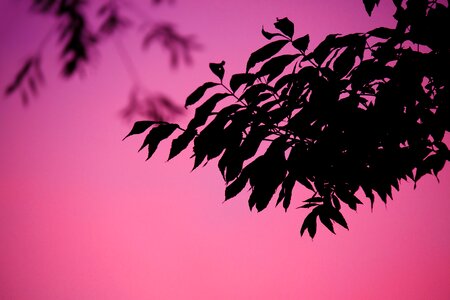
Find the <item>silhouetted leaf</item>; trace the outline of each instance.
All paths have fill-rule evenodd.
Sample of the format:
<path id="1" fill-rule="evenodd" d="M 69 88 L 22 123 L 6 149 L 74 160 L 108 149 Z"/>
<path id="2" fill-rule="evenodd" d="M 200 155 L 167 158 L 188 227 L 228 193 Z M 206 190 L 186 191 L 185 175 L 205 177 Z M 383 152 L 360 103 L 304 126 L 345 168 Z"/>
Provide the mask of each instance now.
<path id="1" fill-rule="evenodd" d="M 289 41 L 287 40 L 280 40 L 269 43 L 251 54 L 249 59 L 247 63 L 246 71 L 248 74 L 248 71 L 252 68 L 258 63 L 268 59 L 279 52 Z"/>
<path id="2" fill-rule="evenodd" d="M 331 219 L 340 225 L 348 230 L 348 226 L 346 221 L 343 216 L 340 212 L 339 210 L 330 208 L 328 212 L 330 219 Z"/>
<path id="3" fill-rule="evenodd" d="M 173 158 L 186 148 L 188 145 L 194 138 L 197 134 L 197 130 L 194 130 L 188 129 L 172 141 L 172 143 L 170 151 L 168 160 L 172 159 Z"/>
<path id="4" fill-rule="evenodd" d="M 307 228 L 309 234 L 311 238 L 314 238 L 317 228 L 317 217 L 318 215 L 317 208 L 315 208 L 305 218 L 300 231 L 302 237 L 304 232 Z"/>
<path id="5" fill-rule="evenodd" d="M 244 84 L 253 83 L 256 78 L 254 74 L 248 73 L 242 73 L 238 74 L 235 74 L 231 77 L 230 82 L 230 87 L 233 92 L 235 92 L 238 90 L 240 86 Z"/>
<path id="6" fill-rule="evenodd" d="M 329 55 L 331 51 L 331 50 L 335 45 L 337 34 L 329 34 L 316 48 L 313 52 L 304 58 L 303 60 L 307 60 L 311 58 L 312 58 L 316 61 L 318 65 L 321 65 L 324 61 Z"/>
<path id="7" fill-rule="evenodd" d="M 122 139 L 124 140 L 131 135 L 140 134 L 144 132 L 153 125 L 161 122 L 151 121 L 137 121 L 133 126 L 132 130 Z"/>
<path id="8" fill-rule="evenodd" d="M 150 159 L 156 150 L 158 146 L 161 141 L 167 138 L 179 127 L 177 124 L 164 123 L 162 124 L 161 124 L 157 127 L 153 128 L 146 137 L 142 145 L 139 150 L 140 151 L 144 148 L 148 146 L 148 153 L 147 160 Z"/>
<path id="9" fill-rule="evenodd" d="M 218 85 L 218 83 L 208 82 L 207 82 L 202 85 L 203 86 L 198 87 L 195 91 L 188 96 L 186 100 L 185 107 L 194 104 L 203 96 L 207 89 Z"/>
<path id="10" fill-rule="evenodd" d="M 319 218 L 323 225 L 334 234 L 335 234 L 333 224 L 331 221 L 330 217 L 327 213 L 326 215 L 326 211 L 324 211 L 319 214 Z"/>
<path id="11" fill-rule="evenodd" d="M 271 33 L 264 30 L 264 28 L 263 26 L 261 31 L 264 37 L 269 40 L 276 36 L 282 36 L 281 34 L 277 33 Z"/>
<path id="12" fill-rule="evenodd" d="M 363 1 L 365 8 L 365 9 L 369 16 L 371 16 L 373 10 L 375 6 L 379 4 L 380 0 L 363 0 Z"/>
<path id="13" fill-rule="evenodd" d="M 255 75 L 258 77 L 262 77 L 268 75 L 269 75 L 267 81 L 269 82 L 280 75 L 288 65 L 292 63 L 298 56 L 299 58 L 299 54 L 292 55 L 286 54 L 287 55 L 282 55 L 273 58 L 268 61 L 262 66 L 260 71 Z"/>
<path id="14" fill-rule="evenodd" d="M 231 96 L 231 94 L 227 93 L 217 93 L 212 96 L 196 109 L 194 117 L 190 122 L 188 125 L 188 129 L 195 129 L 205 124 L 208 118 L 219 101 L 229 96 Z"/>
<path id="15" fill-rule="evenodd" d="M 293 46 L 301 52 L 303 52 L 307 50 L 310 40 L 309 34 L 307 34 L 302 37 L 295 39 L 292 43 Z"/>
<path id="16" fill-rule="evenodd" d="M 386 39 L 393 37 L 395 33 L 395 30 L 393 29 L 388 28 L 384 27 L 379 27 L 368 32 L 369 35 L 375 37 Z"/>
<path id="17" fill-rule="evenodd" d="M 277 22 L 274 23 L 274 26 L 284 34 L 291 38 L 293 37 L 294 31 L 294 25 L 287 17 L 280 19 L 277 18 Z"/>
<path id="18" fill-rule="evenodd" d="M 339 78 L 340 78 L 348 74 L 353 67 L 355 63 L 355 60 L 356 56 L 355 52 L 352 48 L 348 47 L 342 52 L 343 53 L 339 56 L 338 56 L 334 62 L 333 67 L 334 71 L 338 74 Z"/>
<path id="19" fill-rule="evenodd" d="M 222 63 L 210 63 L 209 66 L 212 72 L 222 81 L 224 74 L 225 71 L 224 68 L 225 61 L 220 62 Z"/>
<path id="20" fill-rule="evenodd" d="M 249 178 L 248 176 L 249 170 L 250 167 L 251 169 L 251 165 L 249 165 L 242 171 L 240 176 L 227 186 L 225 190 L 225 201 L 236 196 L 238 194 L 243 190 Z"/>

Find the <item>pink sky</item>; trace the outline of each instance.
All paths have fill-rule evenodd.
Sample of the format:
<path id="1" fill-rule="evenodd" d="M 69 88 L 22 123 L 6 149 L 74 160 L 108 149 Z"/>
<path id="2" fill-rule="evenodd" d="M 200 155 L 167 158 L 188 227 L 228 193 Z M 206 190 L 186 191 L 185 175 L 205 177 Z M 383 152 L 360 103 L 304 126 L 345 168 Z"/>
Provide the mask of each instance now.
<path id="1" fill-rule="evenodd" d="M 450 226 L 448 215 L 450 208 L 450 171 L 448 167 L 440 174 L 440 184 L 431 176 L 426 177 L 414 191 L 411 183 L 402 184 L 402 189 L 387 206 L 378 201 L 372 214 L 368 203 L 356 213 L 346 210 L 350 231 L 338 228 L 336 237 L 321 226 L 315 239 L 300 238 L 299 229 L 307 211 L 291 209 L 286 213 L 272 204 L 262 213 L 250 212 L 244 195 L 223 204 L 224 184 L 214 162 L 190 174 L 193 163 L 187 153 L 166 164 L 167 143 L 146 163 L 144 153 L 135 154 L 143 137 L 137 137 L 121 142 L 131 125 L 119 118 L 118 113 L 126 104 L 131 82 L 111 44 L 106 42 L 99 50 L 97 59 L 84 79 L 60 80 L 51 47 L 44 58 L 48 84 L 28 107 L 23 107 L 18 98 L 1 99 L 0 108 L 0 299 L 26 300 L 33 299 L 450 299 Z M 196 34 L 204 49 L 195 56 L 195 65 L 172 70 L 168 68 L 167 55 L 156 47 L 147 53 L 142 53 L 135 36 L 124 37 L 124 43 L 149 89 L 163 91 L 182 104 L 187 95 L 200 84 L 213 79 L 207 63 L 225 60 L 228 75 L 243 71 L 249 54 L 265 43 L 260 31 L 262 24 L 269 30 L 276 17 L 289 17 L 296 25 L 296 37 L 309 33 L 314 45 L 329 33 L 344 33 L 368 30 L 376 25 L 392 25 L 390 1 L 384 1 L 371 18 L 366 16 L 361 1 L 264 0 L 258 1 L 178 0 L 175 5 L 153 11 L 153 17 L 175 21 L 183 32 Z M 0 5 L 0 85 L 3 89 L 24 59 L 37 47 L 49 24 L 46 20 L 26 13 L 27 1 L 1 0 Z M 297 195 L 294 204 L 300 204 L 302 195 Z"/>

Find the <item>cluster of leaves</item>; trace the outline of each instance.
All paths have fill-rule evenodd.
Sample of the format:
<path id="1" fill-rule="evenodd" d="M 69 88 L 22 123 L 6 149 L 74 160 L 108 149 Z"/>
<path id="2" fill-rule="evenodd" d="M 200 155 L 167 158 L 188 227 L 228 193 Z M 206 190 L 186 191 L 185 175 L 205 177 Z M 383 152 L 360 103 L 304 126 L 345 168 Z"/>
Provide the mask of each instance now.
<path id="1" fill-rule="evenodd" d="M 81 72 L 90 61 L 93 48 L 97 47 L 99 43 L 115 36 L 120 32 L 132 28 L 140 29 L 144 28 L 142 40 L 142 49 L 146 50 L 151 44 L 158 43 L 170 54 L 170 63 L 172 67 L 177 67 L 181 60 L 188 64 L 192 61 L 192 52 L 201 48 L 195 40 L 194 36 L 181 34 L 172 23 L 163 23 L 154 21 L 148 18 L 145 13 L 128 1 L 114 0 L 105 0 L 97 2 L 85 0 L 30 0 L 32 4 L 32 11 L 41 15 L 48 16 L 55 19 L 56 25 L 56 30 L 52 30 L 43 42 L 42 47 L 48 46 L 48 37 L 56 36 L 60 47 L 61 73 L 64 78 L 70 78 L 77 73 Z M 10 84 L 6 87 L 5 94 L 10 95 L 21 92 L 24 103 L 28 101 L 29 95 L 36 96 L 39 85 L 44 82 L 42 72 L 39 64 L 42 59 L 42 49 L 38 49 L 36 53 L 23 64 Z M 151 118 L 161 114 L 158 103 L 148 101 L 155 109 L 157 114 L 146 114 Z M 135 70 L 128 57 L 124 57 L 124 62 L 130 70 Z M 90 15 L 90 7 L 94 7 L 96 14 Z M 153 0 L 153 4 L 161 4 L 162 0 Z M 94 29 L 92 24 L 98 24 L 98 28 Z M 170 106 L 177 106 L 170 100 Z M 131 76 L 137 77 L 135 73 Z M 139 81 L 134 84 L 139 85 Z M 130 102 L 135 101 L 130 98 Z"/>
<path id="2" fill-rule="evenodd" d="M 136 122 L 129 135 L 140 134 L 152 127 L 140 149 L 148 148 L 148 159 L 152 156 L 159 143 L 178 129 L 183 132 L 172 141 L 169 159 L 177 155 L 193 142 L 194 169 L 206 161 L 219 157 L 218 166 L 227 184 L 225 195 L 226 200 L 236 196 L 249 184 L 251 192 L 248 202 L 251 209 L 264 210 L 274 196 L 287 210 L 291 203 L 293 190 L 296 183 L 314 193 L 301 207 L 310 209 L 299 233 L 307 231 L 312 238 L 316 235 L 317 219 L 334 234 L 334 224 L 349 228 L 340 210 L 343 204 L 354 210 L 362 203 L 358 191 L 365 194 L 373 205 L 376 194 L 385 204 L 393 189 L 398 190 L 400 181 L 410 179 L 416 182 L 426 174 L 438 175 L 450 157 L 450 153 L 443 139 L 446 132 L 450 131 L 449 71 L 449 8 L 435 1 L 419 0 L 406 2 L 395 0 L 397 28 L 377 28 L 368 32 L 344 35 L 330 34 L 314 49 L 309 49 L 309 35 L 294 38 L 294 25 L 288 18 L 278 19 L 275 24 L 276 32 L 268 32 L 263 29 L 262 33 L 270 42 L 250 55 L 245 72 L 232 75 L 228 87 L 223 83 L 224 63 L 209 65 L 220 82 L 207 82 L 195 90 L 186 100 L 186 107 L 201 102 L 207 90 L 222 86 L 224 92 L 214 94 L 200 103 L 185 130 L 176 124 L 146 121 Z M 363 1 L 369 14 L 379 1 Z"/>

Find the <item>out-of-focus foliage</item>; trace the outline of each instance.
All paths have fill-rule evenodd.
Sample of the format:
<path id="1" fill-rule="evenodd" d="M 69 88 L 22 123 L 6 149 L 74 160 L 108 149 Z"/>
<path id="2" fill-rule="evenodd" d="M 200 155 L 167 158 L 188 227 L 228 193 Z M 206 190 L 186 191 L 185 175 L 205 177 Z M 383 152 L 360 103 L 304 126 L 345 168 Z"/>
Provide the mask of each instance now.
<path id="1" fill-rule="evenodd" d="M 195 114 L 184 130 L 176 124 L 154 122 L 136 123 L 129 135 L 140 134 L 151 128 L 141 148 L 149 147 L 149 159 L 160 142 L 178 129 L 182 132 L 172 142 L 169 160 L 193 143 L 194 168 L 217 157 L 219 168 L 226 182 L 225 199 L 231 199 L 250 185 L 249 207 L 262 211 L 273 198 L 287 210 L 293 201 L 292 193 L 296 184 L 310 191 L 312 196 L 299 206 L 310 210 L 301 227 L 300 233 L 307 231 L 311 237 L 315 237 L 318 220 L 334 234 L 334 224 L 349 228 L 340 208 L 345 205 L 354 210 L 361 204 L 359 190 L 374 204 L 376 195 L 384 202 L 391 198 L 393 189 L 399 190 L 400 181 L 410 179 L 416 182 L 428 173 L 437 176 L 450 158 L 449 149 L 442 139 L 450 129 L 449 71 L 450 67 L 450 16 L 448 7 L 436 1 L 422 0 L 408 1 L 394 0 L 396 28 L 376 28 L 366 33 L 355 33 L 346 35 L 330 34 L 315 49 L 309 48 L 309 35 L 294 37 L 294 24 L 286 18 L 276 20 L 276 32 L 261 31 L 269 43 L 250 55 L 245 72 L 232 75 L 228 86 L 223 82 L 224 62 L 210 65 L 211 70 L 218 78 L 217 82 L 208 82 L 199 87 L 187 98 L 186 106 L 196 105 Z M 366 11 L 370 14 L 379 1 L 364 1 Z M 208 90 L 223 89 L 206 97 Z"/>
<path id="2" fill-rule="evenodd" d="M 143 89 L 132 62 L 123 46 L 119 42 L 121 33 L 134 29 L 142 34 L 142 49 L 147 50 L 152 44 L 160 44 L 169 55 L 171 67 L 177 67 L 182 61 L 188 64 L 192 63 L 192 52 L 200 47 L 193 36 L 181 34 L 172 23 L 151 20 L 146 11 L 137 6 L 140 1 L 150 9 L 167 1 L 158 0 L 146 1 L 104 0 L 100 1 L 78 0 L 31 0 L 31 6 L 32 12 L 54 19 L 55 25 L 45 38 L 40 49 L 26 60 L 6 89 L 4 94 L 9 95 L 20 93 L 24 104 L 28 102 L 30 96 L 36 96 L 39 88 L 45 82 L 41 66 L 43 48 L 49 44 L 49 38 L 56 38 L 60 53 L 61 75 L 65 78 L 70 78 L 77 74 L 82 74 L 84 68 L 92 61 L 92 52 L 104 41 L 115 38 L 119 53 L 136 87 L 130 93 L 130 103 L 124 111 L 124 116 L 129 117 L 137 115 L 154 119 L 165 120 L 171 115 L 181 114 L 181 109 L 166 96 L 149 93 L 143 96 Z M 137 103 L 140 98 L 145 100 Z M 139 90 L 139 98 L 136 90 Z"/>

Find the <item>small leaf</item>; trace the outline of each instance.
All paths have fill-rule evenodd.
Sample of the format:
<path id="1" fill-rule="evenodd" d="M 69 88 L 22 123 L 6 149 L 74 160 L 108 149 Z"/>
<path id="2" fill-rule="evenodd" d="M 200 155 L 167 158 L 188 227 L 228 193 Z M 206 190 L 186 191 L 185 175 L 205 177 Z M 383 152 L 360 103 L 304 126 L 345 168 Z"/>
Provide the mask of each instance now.
<path id="1" fill-rule="evenodd" d="M 131 135 L 140 134 L 144 132 L 153 125 L 161 122 L 151 121 L 137 121 L 133 126 L 132 130 L 122 139 L 124 140 Z"/>
<path id="2" fill-rule="evenodd" d="M 281 34 L 275 33 L 271 33 L 264 30 L 264 27 L 262 27 L 262 31 L 261 31 L 264 37 L 269 40 L 276 36 L 281 36 Z"/>
<path id="3" fill-rule="evenodd" d="M 249 59 L 247 63 L 246 71 L 248 74 L 248 71 L 252 68 L 258 63 L 268 59 L 279 52 L 289 41 L 287 40 L 280 40 L 269 43 L 251 54 Z"/>
<path id="4" fill-rule="evenodd" d="M 307 50 L 310 40 L 310 38 L 308 34 L 305 35 L 305 36 L 298 38 L 292 42 L 292 45 L 301 52 L 303 52 Z"/>
<path id="5" fill-rule="evenodd" d="M 224 74 L 225 70 L 224 69 L 225 61 L 220 62 L 222 63 L 210 63 L 209 66 L 212 72 L 222 81 Z"/>
<path id="6" fill-rule="evenodd" d="M 207 89 L 218 85 L 218 83 L 208 82 L 207 82 L 202 85 L 203 86 L 198 87 L 195 91 L 188 96 L 186 100 L 185 107 L 194 104 L 203 96 Z"/>
<path id="7" fill-rule="evenodd" d="M 376 4 L 378 7 L 380 0 L 363 0 L 363 1 L 365 8 L 365 9 L 369 16 L 371 16 L 373 10 Z"/>
<path id="8" fill-rule="evenodd" d="M 277 18 L 277 22 L 274 23 L 275 27 L 276 28 L 289 37 L 292 38 L 294 33 L 294 25 L 287 17 L 280 19 Z"/>

